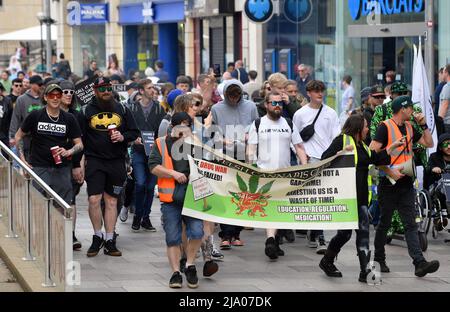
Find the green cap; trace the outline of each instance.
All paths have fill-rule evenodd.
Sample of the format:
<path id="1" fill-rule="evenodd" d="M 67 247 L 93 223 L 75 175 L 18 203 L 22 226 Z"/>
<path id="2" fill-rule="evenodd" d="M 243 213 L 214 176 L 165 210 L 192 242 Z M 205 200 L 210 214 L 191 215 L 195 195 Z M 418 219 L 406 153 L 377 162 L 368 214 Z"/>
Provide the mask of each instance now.
<path id="1" fill-rule="evenodd" d="M 394 82 L 391 88 L 391 93 L 401 93 L 408 92 L 410 91 L 408 87 L 405 83 L 401 82 Z"/>
<path id="2" fill-rule="evenodd" d="M 63 91 L 59 85 L 55 84 L 49 84 L 45 89 L 45 90 L 44 94 L 46 95 L 54 91 L 59 91 L 61 94 Z"/>
<path id="3" fill-rule="evenodd" d="M 414 104 L 409 96 L 401 96 L 397 98 L 392 102 L 392 109 L 394 113 L 396 113 L 400 111 L 403 108 L 409 107 L 413 107 L 414 105 Z"/>

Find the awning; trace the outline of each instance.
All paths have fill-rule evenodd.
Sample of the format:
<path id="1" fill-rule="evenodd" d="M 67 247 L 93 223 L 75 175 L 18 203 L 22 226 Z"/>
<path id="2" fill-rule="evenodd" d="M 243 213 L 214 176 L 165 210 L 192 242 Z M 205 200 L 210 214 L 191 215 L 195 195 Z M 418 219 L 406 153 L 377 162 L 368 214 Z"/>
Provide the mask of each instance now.
<path id="1" fill-rule="evenodd" d="M 0 41 L 36 41 L 41 40 L 41 26 L 36 26 L 11 32 L 0 35 Z M 51 27 L 51 34 L 52 40 L 57 41 L 57 28 L 54 24 Z M 47 36 L 46 31 L 46 27 L 44 24 L 42 27 L 42 40 L 46 40 Z"/>

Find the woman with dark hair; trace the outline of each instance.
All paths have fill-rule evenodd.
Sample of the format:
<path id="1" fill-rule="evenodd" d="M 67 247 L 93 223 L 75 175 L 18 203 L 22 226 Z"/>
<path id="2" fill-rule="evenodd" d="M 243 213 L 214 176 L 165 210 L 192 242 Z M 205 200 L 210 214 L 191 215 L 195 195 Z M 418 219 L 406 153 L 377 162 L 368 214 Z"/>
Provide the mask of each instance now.
<path id="1" fill-rule="evenodd" d="M 124 76 L 124 72 L 119 66 L 119 62 L 116 54 L 114 53 L 110 55 L 108 59 L 108 67 L 107 71 L 106 76 L 110 77 L 113 75 L 114 75 Z"/>
<path id="2" fill-rule="evenodd" d="M 357 252 L 359 259 L 361 271 L 359 277 L 360 282 L 366 282 L 369 271 L 366 266 L 370 261 L 371 252 L 369 246 L 369 217 L 368 208 L 370 201 L 370 195 L 368 178 L 369 176 L 369 166 L 373 164 L 378 165 L 390 165 L 390 155 L 397 147 L 401 146 L 405 143 L 403 139 L 397 141 L 378 154 L 370 150 L 364 142 L 368 134 L 369 129 L 366 121 L 362 114 L 356 114 L 350 116 L 345 123 L 341 135 L 334 139 L 331 145 L 322 155 L 322 159 L 326 159 L 343 152 L 348 151 L 354 151 L 355 155 L 356 175 L 357 199 L 359 222 L 359 229 L 355 231 L 357 235 L 356 242 Z M 327 250 L 319 265 L 322 270 L 330 277 L 342 277 L 342 273 L 334 266 L 334 261 L 341 249 L 350 239 L 352 234 L 352 230 L 339 230 L 337 234 L 330 242 Z"/>

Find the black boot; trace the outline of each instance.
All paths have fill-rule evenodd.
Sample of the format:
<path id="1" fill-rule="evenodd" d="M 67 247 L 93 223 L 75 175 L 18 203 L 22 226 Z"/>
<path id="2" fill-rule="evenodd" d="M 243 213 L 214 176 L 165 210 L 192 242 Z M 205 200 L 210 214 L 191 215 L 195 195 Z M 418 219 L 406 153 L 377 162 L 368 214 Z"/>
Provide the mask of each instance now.
<path id="1" fill-rule="evenodd" d="M 334 264 L 334 260 L 337 255 L 338 254 L 328 249 L 320 262 L 319 267 L 324 271 L 327 276 L 332 277 L 342 277 L 342 273 L 338 270 Z"/>
<path id="2" fill-rule="evenodd" d="M 369 268 L 368 267 L 371 257 L 371 251 L 368 251 L 367 256 L 366 253 L 364 251 L 360 250 L 358 252 L 358 256 L 360 264 L 360 269 L 359 282 L 363 283 L 367 283 L 367 277 L 370 272 L 371 272 Z"/>

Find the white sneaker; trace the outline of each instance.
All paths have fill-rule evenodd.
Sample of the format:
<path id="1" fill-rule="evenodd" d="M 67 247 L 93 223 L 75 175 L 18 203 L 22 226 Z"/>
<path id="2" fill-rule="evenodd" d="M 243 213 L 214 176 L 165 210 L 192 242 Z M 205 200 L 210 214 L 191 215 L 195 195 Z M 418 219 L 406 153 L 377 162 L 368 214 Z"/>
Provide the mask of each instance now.
<path id="1" fill-rule="evenodd" d="M 119 215 L 119 220 L 120 218 L 121 222 L 126 222 L 128 218 L 128 208 L 126 207 L 122 207 Z"/>
<path id="2" fill-rule="evenodd" d="M 318 246 L 318 244 L 316 240 L 312 240 L 310 236 L 310 231 L 308 231 L 307 234 L 307 244 L 309 248 L 317 248 Z"/>
<path id="3" fill-rule="evenodd" d="M 224 259 L 224 255 L 221 253 L 219 249 L 218 249 L 214 246 L 212 251 L 211 254 L 212 259 L 217 260 L 222 260 Z"/>
<path id="4" fill-rule="evenodd" d="M 326 253 L 327 247 L 326 242 L 322 240 L 319 240 L 319 243 L 317 247 L 316 253 L 320 255 L 324 255 Z"/>

